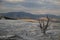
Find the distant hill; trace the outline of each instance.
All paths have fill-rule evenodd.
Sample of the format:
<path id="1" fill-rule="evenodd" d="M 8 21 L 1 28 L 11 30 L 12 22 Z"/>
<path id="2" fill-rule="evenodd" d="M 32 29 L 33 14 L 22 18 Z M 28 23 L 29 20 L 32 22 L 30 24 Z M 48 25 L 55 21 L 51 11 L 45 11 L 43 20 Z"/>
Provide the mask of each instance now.
<path id="1" fill-rule="evenodd" d="M 36 16 L 34 15 L 29 13 L 23 12 L 10 12 L 2 14 L 1 15 L 9 17 L 18 18 L 34 18 Z"/>
<path id="2" fill-rule="evenodd" d="M 47 15 L 52 18 L 60 18 L 60 16 L 58 16 L 50 14 L 43 14 L 37 15 L 39 14 L 35 15 L 37 14 L 33 14 L 25 12 L 10 12 L 6 13 L 0 13 L 0 15 L 9 17 L 14 18 L 26 18 L 37 19 L 42 17 L 46 17 Z"/>

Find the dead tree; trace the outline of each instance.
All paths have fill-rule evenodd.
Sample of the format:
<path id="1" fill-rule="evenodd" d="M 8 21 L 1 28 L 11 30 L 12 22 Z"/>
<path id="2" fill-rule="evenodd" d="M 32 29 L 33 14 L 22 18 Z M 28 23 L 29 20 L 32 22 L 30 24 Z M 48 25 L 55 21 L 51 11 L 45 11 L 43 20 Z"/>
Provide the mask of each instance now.
<path id="1" fill-rule="evenodd" d="M 38 20 L 40 29 L 41 29 L 41 31 L 45 36 L 46 32 L 46 31 L 49 26 L 49 22 L 50 20 L 48 16 L 45 18 L 48 20 L 41 19 L 43 20 Z"/>

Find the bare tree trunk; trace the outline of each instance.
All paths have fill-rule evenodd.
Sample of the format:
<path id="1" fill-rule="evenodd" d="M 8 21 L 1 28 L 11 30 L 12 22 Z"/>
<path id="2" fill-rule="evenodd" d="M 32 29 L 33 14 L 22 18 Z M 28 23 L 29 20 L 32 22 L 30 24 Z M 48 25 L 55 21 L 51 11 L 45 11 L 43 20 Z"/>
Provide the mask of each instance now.
<path id="1" fill-rule="evenodd" d="M 41 28 L 41 33 L 44 35 L 46 35 L 46 30 L 42 29 Z"/>

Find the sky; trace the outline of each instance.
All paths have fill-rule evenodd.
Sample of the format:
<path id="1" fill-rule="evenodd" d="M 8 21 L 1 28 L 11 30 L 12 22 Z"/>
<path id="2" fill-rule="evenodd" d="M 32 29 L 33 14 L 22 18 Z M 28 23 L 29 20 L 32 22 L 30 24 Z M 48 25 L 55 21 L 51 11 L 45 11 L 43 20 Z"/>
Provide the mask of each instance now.
<path id="1" fill-rule="evenodd" d="M 0 13 L 13 12 L 22 12 L 20 11 L 24 12 L 22 11 L 27 12 L 34 14 L 51 14 L 60 15 L 60 0 L 0 0 Z"/>

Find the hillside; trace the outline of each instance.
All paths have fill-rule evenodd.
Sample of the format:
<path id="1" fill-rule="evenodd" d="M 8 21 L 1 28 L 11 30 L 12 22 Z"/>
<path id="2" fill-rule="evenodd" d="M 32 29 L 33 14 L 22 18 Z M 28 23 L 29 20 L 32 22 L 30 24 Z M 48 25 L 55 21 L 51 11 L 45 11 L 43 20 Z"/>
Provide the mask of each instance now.
<path id="1" fill-rule="evenodd" d="M 43 14 L 37 15 L 39 14 L 35 15 L 37 14 L 33 14 L 25 12 L 9 12 L 7 13 L 0 13 L 0 15 L 9 17 L 14 18 L 26 18 L 37 19 L 42 17 L 46 17 L 47 15 L 51 18 L 59 18 L 60 20 L 60 16 L 58 16 L 51 14 Z"/>

